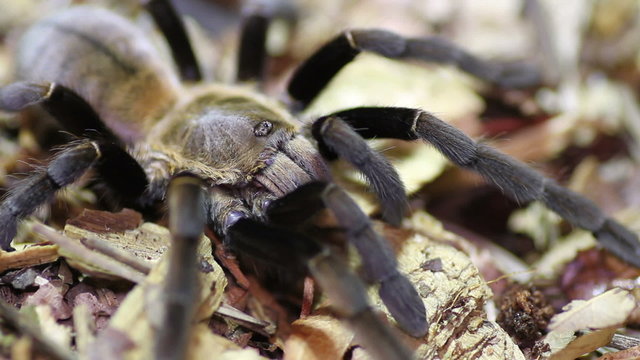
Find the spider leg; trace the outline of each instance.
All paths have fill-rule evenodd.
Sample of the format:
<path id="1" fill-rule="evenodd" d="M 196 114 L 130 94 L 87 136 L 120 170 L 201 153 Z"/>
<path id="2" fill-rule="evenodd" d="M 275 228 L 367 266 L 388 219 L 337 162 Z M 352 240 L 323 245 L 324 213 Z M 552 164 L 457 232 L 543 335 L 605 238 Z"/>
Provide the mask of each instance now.
<path id="1" fill-rule="evenodd" d="M 285 19 L 292 23 L 295 21 L 295 14 L 296 12 L 291 3 L 284 1 L 273 1 L 269 2 L 259 1 L 252 1 L 243 10 L 243 19 L 241 31 L 238 59 L 237 81 L 241 82 L 255 80 L 261 81 L 263 79 L 266 61 L 268 57 L 266 46 L 267 34 L 269 27 L 275 18 Z"/>
<path id="2" fill-rule="evenodd" d="M 403 184 L 395 169 L 386 158 L 371 148 L 353 128 L 336 116 L 327 121 L 323 121 L 319 126 L 313 126 L 312 134 L 317 140 L 321 154 L 326 158 L 333 159 L 338 155 L 344 158 L 352 164 L 363 174 L 381 202 L 383 217 L 386 221 L 396 226 L 400 225 L 408 202 Z"/>
<path id="3" fill-rule="evenodd" d="M 209 192 L 209 201 L 210 205 L 209 212 L 210 225 L 216 233 L 222 236 L 224 241 L 226 240 L 227 230 L 236 222 L 242 218 L 246 218 L 251 216 L 251 212 L 243 202 L 242 200 L 219 187 L 212 187 Z"/>
<path id="4" fill-rule="evenodd" d="M 413 359 L 411 351 L 405 347 L 392 330 L 376 316 L 367 299 L 365 287 L 356 275 L 351 272 L 345 262 L 333 255 L 326 249 L 314 241 L 299 233 L 261 223 L 244 217 L 229 228 L 230 242 L 237 251 L 286 267 L 288 271 L 308 269 L 331 301 L 336 312 L 346 319 L 370 354 L 380 359 Z"/>
<path id="5" fill-rule="evenodd" d="M 47 168 L 30 176 L 11 190 L 0 205 L 0 226 L 3 230 L 0 234 L 0 247 L 4 250 L 10 250 L 10 243 L 16 233 L 18 221 L 31 213 L 39 206 L 46 202 L 55 192 L 72 183 L 85 173 L 96 161 L 101 155 L 98 144 L 94 142 L 84 141 L 61 152 L 50 162 Z"/>
<path id="6" fill-rule="evenodd" d="M 176 11 L 170 0 L 144 0 L 143 3 L 166 38 L 171 50 L 174 59 L 178 67 L 182 79 L 186 81 L 200 81 L 202 77 L 199 65 L 195 55 L 182 20 Z"/>
<path id="7" fill-rule="evenodd" d="M 179 175 L 171 180 L 168 191 L 169 227 L 172 237 L 172 245 L 170 249 L 167 281 L 164 290 L 164 308 L 163 317 L 159 322 L 160 326 L 157 330 L 158 335 L 155 340 L 155 359 L 184 359 L 189 339 L 189 332 L 195 313 L 198 290 L 198 272 L 197 249 L 199 241 L 203 233 L 207 215 L 205 197 L 201 180 L 191 175 Z"/>
<path id="8" fill-rule="evenodd" d="M 74 135 L 80 137 L 99 138 L 119 143 L 117 138 L 104 124 L 98 115 L 86 101 L 70 89 L 64 86 L 54 83 L 15 82 L 0 88 L 0 109 L 13 112 L 22 110 L 32 105 L 40 105 L 48 112 L 68 131 Z"/>
<path id="9" fill-rule="evenodd" d="M 238 56 L 237 81 L 243 82 L 256 79 L 260 80 L 263 76 L 265 61 L 267 57 L 266 50 L 266 38 L 269 22 L 269 18 L 263 14 L 258 13 L 254 13 L 243 18 L 241 33 L 239 53 Z"/>
<path id="10" fill-rule="evenodd" d="M 335 185 L 315 182 L 303 185 L 296 191 L 276 201 L 269 207 L 268 214 L 269 219 L 274 213 L 280 218 L 296 206 L 300 209 L 311 209 L 302 211 L 312 214 L 325 207 L 332 211 L 340 226 L 344 229 L 349 240 L 356 248 L 361 257 L 362 267 L 368 282 L 380 284 L 379 294 L 389 311 L 396 320 L 401 328 L 413 336 L 420 337 L 426 333 L 428 326 L 425 316 L 424 304 L 414 287 L 404 275 L 398 271 L 395 256 L 388 244 L 380 235 L 373 230 L 372 225 L 368 217 L 348 195 L 342 189 Z M 300 196 L 298 192 L 305 196 Z"/>
<path id="11" fill-rule="evenodd" d="M 67 87 L 54 83 L 16 82 L 0 88 L 0 109 L 7 111 L 19 111 L 33 105 L 38 105 L 54 117 L 57 122 L 66 130 L 78 137 L 85 137 L 96 140 L 102 155 L 94 165 L 102 179 L 126 199 L 137 199 L 144 191 L 148 183 L 145 172 L 135 159 L 122 148 L 122 143 L 104 124 L 97 113 L 93 109 L 83 98 Z M 126 178 L 121 174 L 127 174 Z"/>
<path id="12" fill-rule="evenodd" d="M 457 129 L 429 113 L 419 109 L 362 107 L 338 112 L 319 119 L 313 124 L 313 133 L 325 128 L 324 122 L 332 122 L 337 118 L 353 127 L 356 132 L 365 138 L 382 137 L 412 140 L 421 139 L 430 143 L 456 165 L 475 171 L 502 190 L 505 194 L 519 203 L 539 200 L 573 225 L 591 231 L 604 247 L 620 258 L 631 264 L 640 267 L 640 245 L 637 235 L 604 214 L 593 202 L 545 177 L 526 165 L 486 145 L 476 142 Z"/>
<path id="13" fill-rule="evenodd" d="M 310 104 L 342 67 L 349 63 L 361 52 L 371 52 L 393 59 L 409 59 L 453 65 L 483 80 L 503 88 L 524 88 L 538 85 L 541 81 L 541 74 L 532 67 L 521 64 L 500 64 L 482 60 L 443 39 L 435 37 L 423 38 L 406 38 L 391 32 L 382 30 L 348 30 L 339 35 L 322 47 L 301 65 L 294 74 L 288 86 L 288 92 L 303 108 Z"/>

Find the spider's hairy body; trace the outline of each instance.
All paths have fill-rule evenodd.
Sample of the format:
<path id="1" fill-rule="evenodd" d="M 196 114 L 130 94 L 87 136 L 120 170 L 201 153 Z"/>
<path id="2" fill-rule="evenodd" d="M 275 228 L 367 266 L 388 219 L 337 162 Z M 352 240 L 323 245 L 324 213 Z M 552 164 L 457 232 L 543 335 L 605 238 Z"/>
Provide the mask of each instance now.
<path id="1" fill-rule="evenodd" d="M 314 147 L 304 138 L 297 135 L 302 125 L 279 104 L 258 93 L 240 87 L 215 84 L 196 86 L 182 86 L 168 65 L 159 61 L 157 52 L 147 36 L 129 22 L 104 9 L 81 6 L 56 15 L 31 28 L 23 39 L 19 54 L 18 77 L 54 83 L 68 87 L 87 100 L 113 133 L 121 139 L 147 172 L 154 192 L 165 192 L 167 180 L 177 173 L 188 171 L 202 178 L 210 186 L 223 185 L 232 187 L 261 216 L 265 204 L 292 191 L 299 186 L 314 180 L 328 180 L 328 170 Z M 267 120 L 272 128 L 264 136 L 255 136 L 254 127 Z M 55 50 L 55 56 L 47 52 Z"/>
<path id="2" fill-rule="evenodd" d="M 217 85 L 208 85 L 191 91 L 189 99 L 178 105 L 151 129 L 147 138 L 150 146 L 174 152 L 187 159 L 201 163 L 209 168 L 206 172 L 216 171 L 220 174 L 212 177 L 216 184 L 241 185 L 254 179 L 256 174 L 282 159 L 278 154 L 293 146 L 302 151 L 318 152 L 303 138 L 298 136 L 302 125 L 289 115 L 280 105 L 254 93 L 241 88 Z M 299 164 L 310 176 L 324 178 L 326 174 L 326 166 L 316 154 L 309 164 Z M 268 136 L 255 136 L 256 129 L 264 121 L 268 121 L 270 127 Z M 276 194 L 281 196 L 290 191 L 273 190 Z"/>
<path id="3" fill-rule="evenodd" d="M 180 87 L 178 78 L 169 66 L 155 55 L 155 48 L 146 35 L 129 21 L 107 10 L 80 5 L 36 23 L 23 37 L 17 55 L 17 74 L 19 78 L 63 84 L 81 95 L 96 111 L 115 134 L 125 142 L 132 143 L 143 138 L 147 129 L 174 105 L 178 98 Z"/>

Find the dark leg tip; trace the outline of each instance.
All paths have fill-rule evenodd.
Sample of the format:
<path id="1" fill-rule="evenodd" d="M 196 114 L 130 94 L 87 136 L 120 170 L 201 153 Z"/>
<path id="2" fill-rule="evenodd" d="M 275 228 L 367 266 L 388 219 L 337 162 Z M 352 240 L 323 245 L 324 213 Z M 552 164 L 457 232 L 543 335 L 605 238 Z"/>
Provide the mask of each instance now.
<path id="1" fill-rule="evenodd" d="M 380 286 L 379 293 L 381 298 L 401 329 L 410 335 L 417 338 L 422 337 L 428 332 L 428 323 L 426 317 L 426 311 L 421 298 L 413 286 L 406 277 L 399 274 L 382 282 Z"/>
<path id="2" fill-rule="evenodd" d="M 543 81 L 543 77 L 539 70 L 530 64 L 518 63 L 512 63 L 510 64 L 503 64 L 497 79 L 495 79 L 496 85 L 502 88 L 509 89 L 521 89 L 530 88 L 542 85 Z"/>
<path id="3" fill-rule="evenodd" d="M 25 82 L 16 82 L 0 88 L 0 109 L 8 111 L 19 111 L 30 105 L 40 102 L 46 95 L 48 91 L 48 84 L 43 85 Z"/>
<path id="4" fill-rule="evenodd" d="M 594 234 L 600 244 L 606 249 L 624 261 L 636 267 L 640 268 L 640 241 L 637 235 L 612 219 L 607 219 L 599 231 L 594 232 Z"/>
<path id="5" fill-rule="evenodd" d="M 17 225 L 15 217 L 7 211 L 0 210 L 0 248 L 5 251 L 9 252 L 16 250 L 9 246 L 17 231 Z"/>

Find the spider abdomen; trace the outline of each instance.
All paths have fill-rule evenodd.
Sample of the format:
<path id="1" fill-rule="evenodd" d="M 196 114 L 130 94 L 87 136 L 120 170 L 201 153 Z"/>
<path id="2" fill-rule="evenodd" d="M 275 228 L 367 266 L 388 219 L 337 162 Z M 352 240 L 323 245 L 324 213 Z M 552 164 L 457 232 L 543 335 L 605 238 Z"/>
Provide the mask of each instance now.
<path id="1" fill-rule="evenodd" d="M 128 20 L 112 12 L 87 6 L 75 7 L 42 20 L 30 28 L 25 34 L 18 47 L 17 72 L 19 77 L 24 80 L 56 83 L 72 89 L 87 101 L 97 112 L 109 128 L 124 141 L 130 143 L 143 137 L 146 126 L 152 121 L 162 116 L 176 101 L 179 88 L 178 79 L 170 68 L 161 61 L 153 45 L 145 34 Z"/>

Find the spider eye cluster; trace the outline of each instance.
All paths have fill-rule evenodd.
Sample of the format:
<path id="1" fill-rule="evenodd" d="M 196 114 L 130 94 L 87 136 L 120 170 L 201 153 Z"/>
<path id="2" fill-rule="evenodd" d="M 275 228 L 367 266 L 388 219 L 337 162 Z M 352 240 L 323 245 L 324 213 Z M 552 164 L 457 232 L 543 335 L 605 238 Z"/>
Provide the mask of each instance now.
<path id="1" fill-rule="evenodd" d="M 254 127 L 254 135 L 257 137 L 262 137 L 266 136 L 270 134 L 273 128 L 273 124 L 269 121 L 263 120 Z"/>

